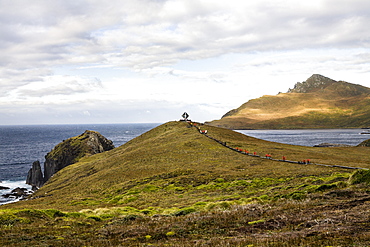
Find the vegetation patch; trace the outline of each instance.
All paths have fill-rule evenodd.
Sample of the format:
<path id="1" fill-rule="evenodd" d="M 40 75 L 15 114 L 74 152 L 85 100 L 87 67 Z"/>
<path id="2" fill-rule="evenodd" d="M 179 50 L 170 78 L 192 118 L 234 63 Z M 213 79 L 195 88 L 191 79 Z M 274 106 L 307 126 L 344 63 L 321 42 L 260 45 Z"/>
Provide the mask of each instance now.
<path id="1" fill-rule="evenodd" d="M 370 184 L 370 170 L 359 170 L 352 174 L 352 175 L 350 179 L 351 184 L 359 184 L 361 183 Z"/>
<path id="2" fill-rule="evenodd" d="M 356 171 L 334 167 L 317 166 L 313 163 L 344 165 L 369 168 L 370 153 L 364 151 L 365 147 L 337 148 L 314 148 L 265 142 L 230 130 L 201 125 L 209 135 L 230 145 L 263 155 L 269 153 L 274 158 L 284 155 L 290 160 L 311 159 L 312 164 L 303 165 L 258 158 L 236 152 L 200 134 L 199 130 L 184 122 L 170 122 L 154 129 L 113 150 L 83 158 L 79 162 L 59 171 L 29 200 L 0 206 L 0 246 L 117 246 L 334 246 L 365 246 L 370 245 L 368 170 Z M 80 176 L 89 173 L 93 167 L 95 173 L 88 176 Z"/>
<path id="3" fill-rule="evenodd" d="M 366 140 L 362 142 L 357 146 L 361 147 L 370 147 L 370 139 L 369 139 L 367 140 Z"/>

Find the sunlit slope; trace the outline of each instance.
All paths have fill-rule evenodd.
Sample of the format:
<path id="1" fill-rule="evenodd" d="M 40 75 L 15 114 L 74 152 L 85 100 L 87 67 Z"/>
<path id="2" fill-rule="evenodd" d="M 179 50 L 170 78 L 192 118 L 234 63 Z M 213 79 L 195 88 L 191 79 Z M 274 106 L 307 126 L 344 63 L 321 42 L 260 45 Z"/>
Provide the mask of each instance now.
<path id="1" fill-rule="evenodd" d="M 208 193 L 203 187 L 219 179 L 227 181 L 254 181 L 254 179 L 270 179 L 282 182 L 285 178 L 300 183 L 299 178 L 314 176 L 329 176 L 334 172 L 347 172 L 343 169 L 308 165 L 293 164 L 244 155 L 227 148 L 199 133 L 198 129 L 185 122 L 168 122 L 149 131 L 118 148 L 99 154 L 84 158 L 77 163 L 63 169 L 56 174 L 39 190 L 35 193 L 32 200 L 2 206 L 14 208 L 50 208 L 73 211 L 82 209 L 121 206 L 130 206 L 141 209 L 149 207 L 182 207 L 202 201 L 240 200 L 240 193 L 245 193 L 244 187 L 236 187 L 231 190 L 225 190 L 215 193 Z M 281 144 L 264 141 L 243 135 L 227 129 L 203 125 L 200 129 L 207 129 L 209 135 L 222 141 L 233 147 L 238 147 L 261 155 L 270 154 L 273 158 L 280 159 L 284 155 L 289 160 L 299 161 L 305 159 L 310 159 L 314 163 L 332 164 L 370 168 L 370 154 L 367 147 L 339 148 L 314 148 Z M 264 191 L 257 190 L 255 196 Z"/>
<path id="2" fill-rule="evenodd" d="M 370 126 L 370 89 L 362 86 L 341 81 L 335 81 L 319 75 L 314 75 L 305 82 L 299 84 L 301 88 L 289 90 L 289 93 L 281 93 L 275 96 L 265 96 L 251 100 L 236 109 L 231 111 L 224 115 L 222 119 L 210 122 L 211 125 L 233 129 L 278 129 L 301 128 L 343 128 L 366 127 Z"/>

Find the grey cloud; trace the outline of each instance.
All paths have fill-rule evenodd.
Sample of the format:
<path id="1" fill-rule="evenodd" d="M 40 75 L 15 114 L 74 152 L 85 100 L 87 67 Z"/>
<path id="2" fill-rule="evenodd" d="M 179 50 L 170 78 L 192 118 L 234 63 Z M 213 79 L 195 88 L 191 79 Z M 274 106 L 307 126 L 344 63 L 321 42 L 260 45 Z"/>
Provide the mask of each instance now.
<path id="1" fill-rule="evenodd" d="M 138 69 L 169 65 L 183 59 L 200 59 L 230 53 L 272 50 L 279 50 L 322 47 L 348 47 L 369 46 L 370 36 L 366 24 L 370 22 L 369 13 L 363 6 L 370 5 L 364 1 L 344 1 L 340 4 L 328 0 L 322 1 L 323 7 L 303 8 L 298 2 L 276 3 L 261 1 L 250 9 L 246 6 L 238 8 L 237 3 L 232 1 L 225 6 L 219 4 L 211 5 L 201 1 L 180 1 L 182 9 L 168 9 L 175 1 L 111 1 L 107 3 L 96 1 L 49 1 L 39 2 L 28 9 L 22 0 L 4 7 L 0 13 L 5 14 L 1 18 L 5 25 L 0 27 L 6 35 L 1 38 L 4 48 L 16 44 L 13 49 L 1 52 L 8 55 L 5 60 L 0 58 L 0 62 L 17 66 L 14 60 L 29 56 L 23 61 L 18 62 L 24 66 L 47 66 L 46 62 L 56 65 L 66 63 L 81 63 L 90 61 L 111 63 L 118 67 L 125 66 Z M 28 26 L 30 32 L 25 31 Z"/>
<path id="2" fill-rule="evenodd" d="M 215 119 L 218 115 L 205 112 L 202 108 L 205 105 L 185 104 L 178 104 L 178 102 L 158 101 L 135 101 L 135 103 L 123 101 L 119 103 L 107 101 L 95 101 L 83 100 L 77 105 L 55 105 L 51 104 L 47 105 L 42 104 L 29 106 L 25 105 L 19 106 L 10 106 L 8 109 L 0 108 L 0 114 L 1 124 L 68 124 L 91 123 L 126 123 L 133 122 L 138 123 L 143 122 L 160 123 L 180 119 L 183 112 L 185 111 L 189 113 L 191 118 L 200 121 Z"/>
<path id="3" fill-rule="evenodd" d="M 363 66 L 363 72 L 369 63 L 367 50 L 370 44 L 370 34 L 367 27 L 370 22 L 370 2 L 366 0 L 350 0 L 296 1 L 292 0 L 282 1 L 219 1 L 197 0 L 176 1 L 130 0 L 125 1 L 117 0 L 104 1 L 94 0 L 55 0 L 51 1 L 43 0 L 30 2 L 25 0 L 0 1 L 0 96 L 3 97 L 10 92 L 21 97 L 41 97 L 47 95 L 87 94 L 92 90 L 99 88 L 99 83 L 88 83 L 82 78 L 68 80 L 63 84 L 48 80 L 50 84 L 39 89 L 27 87 L 31 82 L 46 82 L 48 77 L 52 76 L 53 69 L 59 66 L 78 67 L 98 67 L 103 65 L 112 68 L 126 68 L 146 74 L 148 70 L 164 74 L 158 67 L 170 67 L 182 60 L 199 60 L 231 54 L 282 52 L 286 53 L 300 49 L 314 50 L 337 49 L 363 49 L 362 53 L 355 57 L 343 55 L 340 61 L 335 61 L 335 57 L 322 58 L 315 57 L 316 61 L 329 67 L 342 68 L 354 68 L 351 64 Z M 224 82 L 228 78 L 210 71 L 206 76 L 168 69 L 168 74 L 194 81 L 211 80 L 218 82 Z M 269 65 L 273 67 L 281 62 L 287 64 L 287 56 L 273 61 L 259 60 L 255 62 L 243 61 L 246 68 L 258 69 Z M 312 62 L 312 57 L 297 59 L 306 69 Z M 99 76 L 92 69 L 90 77 Z"/>
<path id="4" fill-rule="evenodd" d="M 54 84 L 50 84 L 49 86 L 38 89 L 34 89 L 29 87 L 25 88 L 21 88 L 16 91 L 22 97 L 41 97 L 51 95 L 70 95 L 90 92 L 98 88 L 102 88 L 101 81 L 97 78 L 91 79 L 93 80 L 88 80 L 83 82 L 72 79 L 66 78 L 66 81 L 64 83 Z"/>
<path id="5" fill-rule="evenodd" d="M 367 45 L 370 37 L 367 28 L 367 24 L 370 20 L 368 16 L 353 17 L 357 12 L 363 13 L 362 6 L 354 6 L 352 15 L 341 13 L 345 7 L 333 13 L 330 8 L 318 10 L 314 8 L 308 10 L 303 8 L 297 9 L 283 8 L 278 10 L 271 8 L 264 9 L 261 5 L 260 10 L 262 14 L 248 17 L 235 16 L 228 25 L 219 25 L 223 23 L 212 21 L 226 14 L 215 12 L 209 12 L 200 18 L 185 20 L 172 31 L 160 37 L 155 33 L 161 33 L 161 29 L 154 25 L 147 27 L 145 38 L 137 34 L 138 39 L 145 42 L 138 44 L 134 59 L 126 63 L 127 66 L 135 66 L 150 67 L 161 63 L 164 65 L 182 59 L 200 59 L 224 54 L 232 52 L 243 52 L 277 50 L 290 50 L 306 48 L 323 48 L 327 47 L 352 48 Z M 156 51 L 154 56 L 147 55 L 152 50 Z M 236 29 L 233 25 L 239 25 Z M 231 15 L 233 13 L 225 13 Z"/>
<path id="6" fill-rule="evenodd" d="M 81 87 L 76 87 L 66 84 L 68 85 L 52 85 L 49 87 L 35 90 L 31 89 L 22 89 L 18 90 L 19 96 L 36 97 L 40 97 L 48 95 L 70 95 L 78 93 L 85 93 L 91 90 L 87 89 L 89 88 Z"/>

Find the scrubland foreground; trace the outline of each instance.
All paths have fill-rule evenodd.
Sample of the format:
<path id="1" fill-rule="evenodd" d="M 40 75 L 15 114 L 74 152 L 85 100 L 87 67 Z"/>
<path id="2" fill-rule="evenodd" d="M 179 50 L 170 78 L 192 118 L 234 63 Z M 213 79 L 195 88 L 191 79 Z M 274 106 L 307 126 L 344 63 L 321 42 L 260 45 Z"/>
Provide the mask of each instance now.
<path id="1" fill-rule="evenodd" d="M 269 142 L 253 138 L 225 129 L 197 124 L 196 128 L 185 122 L 169 122 L 150 131 L 113 150 L 83 158 L 77 163 L 61 170 L 28 200 L 0 206 L 0 246 L 7 246 L 370 246 L 370 170 L 356 170 L 318 166 L 314 163 L 370 168 L 370 147 L 324 148 L 295 146 Z M 200 133 L 197 127 L 207 131 L 207 135 L 227 143 L 231 147 L 257 154 L 262 157 L 249 156 L 226 147 Z M 288 160 L 298 161 L 310 159 L 311 164 L 296 164 L 264 158 L 267 153 L 274 159 L 282 159 L 283 155 Z"/>

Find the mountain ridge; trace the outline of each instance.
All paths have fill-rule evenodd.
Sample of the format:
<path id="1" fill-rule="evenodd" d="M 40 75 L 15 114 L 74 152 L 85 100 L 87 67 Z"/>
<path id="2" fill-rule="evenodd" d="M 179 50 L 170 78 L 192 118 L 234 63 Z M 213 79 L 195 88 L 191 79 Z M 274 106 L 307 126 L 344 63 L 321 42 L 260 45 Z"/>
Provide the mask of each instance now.
<path id="1" fill-rule="evenodd" d="M 236 109 L 231 110 L 222 116 L 221 120 L 214 120 L 206 124 L 233 129 L 289 129 L 312 128 L 360 128 L 370 126 L 370 88 L 342 81 L 336 81 L 324 76 L 318 74 L 314 74 L 305 81 L 296 83 L 293 89 L 289 89 L 286 93 L 280 93 L 277 95 L 265 95 L 259 98 L 250 100 Z"/>
<path id="2" fill-rule="evenodd" d="M 313 74 L 313 75 L 303 82 L 298 82 L 295 84 L 293 89 L 289 89 L 286 93 L 306 93 L 316 91 L 320 89 L 322 89 L 336 82 L 336 81 L 333 80 L 327 77 L 323 76 L 319 74 Z"/>

